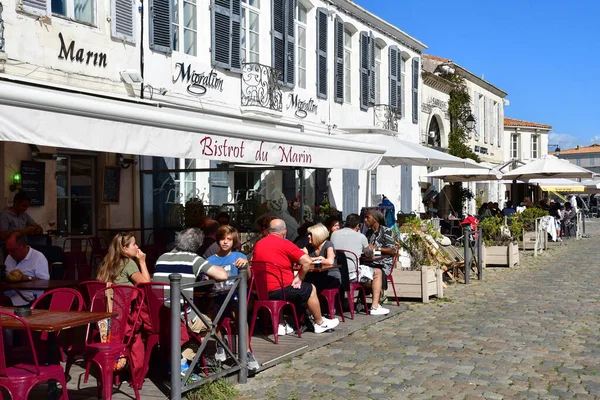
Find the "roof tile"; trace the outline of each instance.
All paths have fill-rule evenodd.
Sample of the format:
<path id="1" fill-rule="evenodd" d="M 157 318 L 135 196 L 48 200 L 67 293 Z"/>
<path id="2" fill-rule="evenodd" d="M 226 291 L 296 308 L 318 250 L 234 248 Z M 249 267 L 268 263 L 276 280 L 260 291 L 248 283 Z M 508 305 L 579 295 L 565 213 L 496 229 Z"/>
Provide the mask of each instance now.
<path id="1" fill-rule="evenodd" d="M 510 118 L 504 118 L 504 126 L 507 127 L 525 127 L 538 128 L 551 130 L 552 129 L 552 125 L 542 124 L 527 121 L 514 119 Z"/>
<path id="2" fill-rule="evenodd" d="M 445 63 L 451 62 L 451 60 L 446 58 L 436 56 L 427 54 L 424 54 L 423 57 L 429 59 Z"/>

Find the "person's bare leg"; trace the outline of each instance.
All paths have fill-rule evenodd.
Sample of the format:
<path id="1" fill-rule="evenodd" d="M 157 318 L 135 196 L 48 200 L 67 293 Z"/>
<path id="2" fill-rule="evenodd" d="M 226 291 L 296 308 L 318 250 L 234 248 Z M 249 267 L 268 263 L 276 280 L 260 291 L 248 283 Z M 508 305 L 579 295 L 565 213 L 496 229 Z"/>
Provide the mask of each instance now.
<path id="1" fill-rule="evenodd" d="M 322 317 L 320 305 L 315 286 L 311 284 L 312 288 L 311 295 L 307 302 L 307 307 L 309 311 L 312 315 L 314 319 L 315 323 L 319 324 L 319 325 L 323 322 Z"/>
<path id="2" fill-rule="evenodd" d="M 381 269 L 377 268 L 374 268 L 374 278 L 372 282 L 372 308 L 378 308 L 380 299 L 382 284 L 382 273 Z"/>

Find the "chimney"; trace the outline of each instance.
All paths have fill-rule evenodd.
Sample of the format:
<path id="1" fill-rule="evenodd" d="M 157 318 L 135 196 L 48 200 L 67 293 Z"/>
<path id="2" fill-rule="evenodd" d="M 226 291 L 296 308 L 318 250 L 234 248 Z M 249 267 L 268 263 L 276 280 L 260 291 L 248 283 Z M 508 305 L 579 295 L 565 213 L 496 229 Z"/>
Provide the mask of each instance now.
<path id="1" fill-rule="evenodd" d="M 576 148 L 576 150 L 580 150 L 580 145 L 577 145 Z"/>

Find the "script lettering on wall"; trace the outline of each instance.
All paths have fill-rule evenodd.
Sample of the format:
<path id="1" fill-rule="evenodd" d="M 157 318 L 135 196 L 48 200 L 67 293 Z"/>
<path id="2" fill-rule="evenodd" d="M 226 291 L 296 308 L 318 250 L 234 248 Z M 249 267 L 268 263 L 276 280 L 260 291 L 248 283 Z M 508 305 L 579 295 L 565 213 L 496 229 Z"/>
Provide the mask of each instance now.
<path id="1" fill-rule="evenodd" d="M 222 92 L 224 83 L 223 79 L 219 78 L 216 71 L 214 69 L 209 72 L 197 72 L 196 70 L 192 70 L 191 65 L 186 65 L 182 62 L 175 63 L 175 70 L 178 74 L 172 78 L 173 83 L 180 82 L 187 83 L 187 93 L 198 96 L 205 94 L 209 88 L 215 90 Z"/>
<path id="2" fill-rule="evenodd" d="M 58 58 L 87 65 L 91 65 L 106 68 L 107 64 L 107 55 L 104 53 L 91 51 L 87 51 L 83 48 L 76 48 L 76 44 L 75 40 L 70 41 L 69 45 L 67 46 L 61 32 L 58 36 L 60 40 L 60 49 Z"/>
<path id="3" fill-rule="evenodd" d="M 308 100 L 300 100 L 297 94 L 290 93 L 288 97 L 288 102 L 285 109 L 295 109 L 295 117 L 302 119 L 306 118 L 309 112 L 316 115 L 318 110 L 318 106 L 312 98 Z"/>

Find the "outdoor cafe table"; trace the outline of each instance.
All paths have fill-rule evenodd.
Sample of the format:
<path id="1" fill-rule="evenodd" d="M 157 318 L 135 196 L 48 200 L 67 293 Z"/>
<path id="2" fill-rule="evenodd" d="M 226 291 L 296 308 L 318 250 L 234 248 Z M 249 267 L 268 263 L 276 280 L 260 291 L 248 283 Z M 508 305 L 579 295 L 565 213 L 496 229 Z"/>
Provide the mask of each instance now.
<path id="1" fill-rule="evenodd" d="M 47 291 L 52 290 L 58 288 L 63 288 L 76 287 L 80 281 L 74 280 L 36 280 L 34 281 L 30 281 L 8 282 L 11 288 L 22 290 L 38 290 Z"/>

